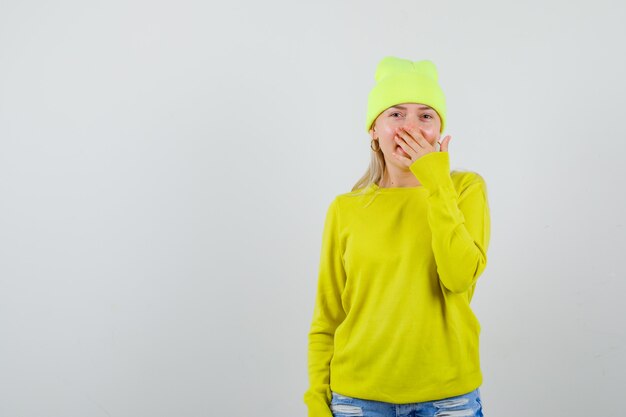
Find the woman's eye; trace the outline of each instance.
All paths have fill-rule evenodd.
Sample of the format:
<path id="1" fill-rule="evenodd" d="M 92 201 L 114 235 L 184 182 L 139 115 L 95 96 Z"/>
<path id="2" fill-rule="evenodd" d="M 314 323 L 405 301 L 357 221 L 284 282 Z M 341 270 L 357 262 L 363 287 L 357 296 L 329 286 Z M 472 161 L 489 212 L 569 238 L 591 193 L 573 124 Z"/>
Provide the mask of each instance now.
<path id="1" fill-rule="evenodd" d="M 401 113 L 396 112 L 392 113 L 390 113 L 389 116 L 393 117 L 397 114 L 398 115 Z M 433 117 L 433 116 L 429 114 L 425 114 L 424 117 L 428 117 L 426 118 L 432 119 Z"/>

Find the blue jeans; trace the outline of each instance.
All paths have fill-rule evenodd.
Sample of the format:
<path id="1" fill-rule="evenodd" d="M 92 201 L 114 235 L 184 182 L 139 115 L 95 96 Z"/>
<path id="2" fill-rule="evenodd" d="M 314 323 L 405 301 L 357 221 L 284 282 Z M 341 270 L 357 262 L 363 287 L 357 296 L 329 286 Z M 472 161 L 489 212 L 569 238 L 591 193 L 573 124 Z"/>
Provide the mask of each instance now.
<path id="1" fill-rule="evenodd" d="M 465 416 L 470 417 L 483 417 L 482 406 L 479 387 L 474 390 L 465 394 L 437 400 L 404 404 L 398 404 L 355 398 L 332 392 L 332 397 L 330 407 L 334 417 L 351 417 L 355 416 L 370 417 L 438 417 L 452 416 L 457 417 Z"/>

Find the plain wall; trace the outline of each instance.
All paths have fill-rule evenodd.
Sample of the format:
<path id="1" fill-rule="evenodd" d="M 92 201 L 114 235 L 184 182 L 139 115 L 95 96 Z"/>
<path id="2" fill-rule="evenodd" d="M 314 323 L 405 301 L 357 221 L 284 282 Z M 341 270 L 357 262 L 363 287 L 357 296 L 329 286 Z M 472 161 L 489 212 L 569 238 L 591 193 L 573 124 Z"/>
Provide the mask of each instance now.
<path id="1" fill-rule="evenodd" d="M 334 195 L 349 191 L 370 163 L 369 137 L 364 129 L 367 98 L 378 61 L 386 55 L 434 61 L 447 99 L 451 168 L 477 171 L 487 180 L 493 230 L 486 266 L 471 304 L 481 324 L 482 397 L 485 415 L 493 417 L 617 415 L 621 413 L 626 359 L 625 248 L 625 66 L 626 6 L 618 1 L 443 2 L 323 1 L 208 2 L 204 1 L 12 1 L 0 2 L 0 417 L 269 416 L 305 416 L 304 393 L 307 388 L 307 335 L 312 318 L 324 214 Z"/>

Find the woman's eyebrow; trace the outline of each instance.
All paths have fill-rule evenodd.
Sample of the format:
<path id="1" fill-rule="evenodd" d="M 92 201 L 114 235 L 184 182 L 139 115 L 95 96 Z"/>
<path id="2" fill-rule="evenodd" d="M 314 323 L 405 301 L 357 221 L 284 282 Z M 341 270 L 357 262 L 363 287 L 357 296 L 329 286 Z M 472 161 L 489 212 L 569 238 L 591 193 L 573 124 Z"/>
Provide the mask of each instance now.
<path id="1" fill-rule="evenodd" d="M 419 106 L 418 109 L 421 110 L 429 110 L 432 108 L 425 106 Z M 403 106 L 392 106 L 392 108 L 400 109 L 402 110 L 406 110 L 407 108 Z"/>

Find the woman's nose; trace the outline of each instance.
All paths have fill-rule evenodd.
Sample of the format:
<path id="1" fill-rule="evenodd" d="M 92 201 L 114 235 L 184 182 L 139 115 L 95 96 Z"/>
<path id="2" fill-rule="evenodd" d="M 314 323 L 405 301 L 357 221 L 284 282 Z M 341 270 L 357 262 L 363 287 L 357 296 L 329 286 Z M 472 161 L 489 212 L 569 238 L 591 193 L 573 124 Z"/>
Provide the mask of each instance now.
<path id="1" fill-rule="evenodd" d="M 413 130 L 419 128 L 419 120 L 415 118 L 409 117 L 407 117 L 404 122 L 404 128 L 409 130 Z"/>
<path id="2" fill-rule="evenodd" d="M 403 125 L 404 129 L 409 130 L 415 130 L 419 128 L 419 125 L 416 123 L 408 122 Z"/>

